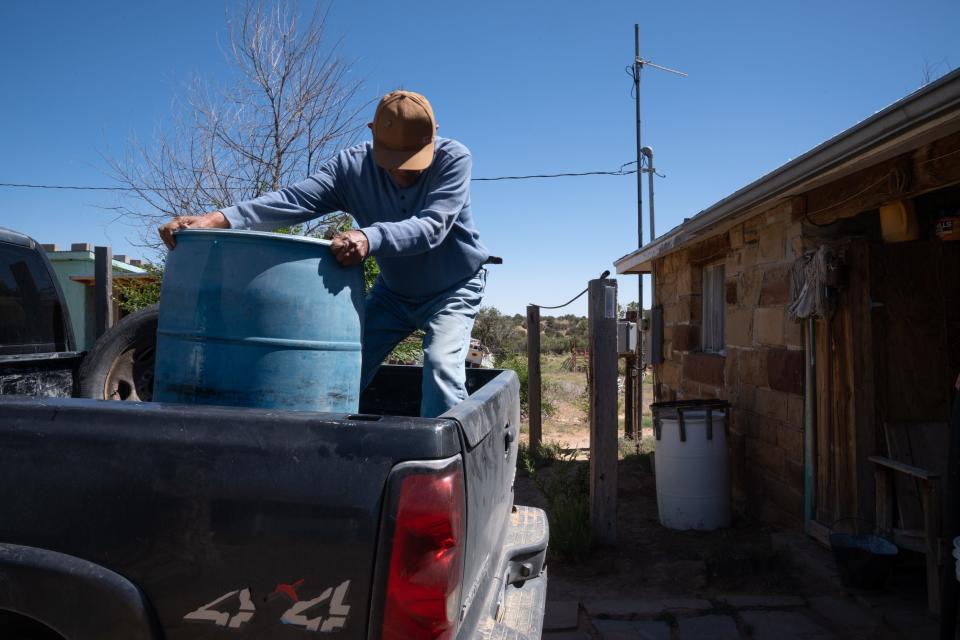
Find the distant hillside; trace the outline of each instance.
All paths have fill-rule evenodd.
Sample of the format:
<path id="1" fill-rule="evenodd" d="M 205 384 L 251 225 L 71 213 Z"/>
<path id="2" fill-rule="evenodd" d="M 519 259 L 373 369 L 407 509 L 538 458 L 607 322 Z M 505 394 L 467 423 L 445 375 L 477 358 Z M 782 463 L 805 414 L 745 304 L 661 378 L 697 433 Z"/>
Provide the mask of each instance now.
<path id="1" fill-rule="evenodd" d="M 526 353 L 527 336 L 526 317 L 520 314 L 509 316 L 503 314 L 493 307 L 484 307 L 479 311 L 474 325 L 473 336 L 482 341 L 497 357 Z M 570 314 L 560 316 L 541 316 L 541 352 L 546 353 L 568 353 L 572 346 L 586 347 L 587 343 L 587 318 Z"/>

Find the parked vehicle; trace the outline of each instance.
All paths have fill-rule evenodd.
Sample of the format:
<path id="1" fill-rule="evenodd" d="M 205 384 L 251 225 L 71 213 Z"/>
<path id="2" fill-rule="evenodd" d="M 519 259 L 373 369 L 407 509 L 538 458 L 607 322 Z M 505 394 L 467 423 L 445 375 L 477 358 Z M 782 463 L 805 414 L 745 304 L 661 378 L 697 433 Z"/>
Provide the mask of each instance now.
<path id="1" fill-rule="evenodd" d="M 494 363 L 493 356 L 489 349 L 478 339 L 472 337 L 470 343 L 466 358 L 466 367 L 479 367 L 494 368 Z"/>
<path id="2" fill-rule="evenodd" d="M 339 638 L 539 638 L 545 598 L 547 525 L 541 510 L 512 505 L 520 419 L 519 384 L 513 371 L 468 369 L 469 398 L 438 419 L 419 418 L 420 368 L 386 365 L 363 395 L 356 415 L 143 402 L 152 386 L 151 321 L 155 337 L 156 313 L 148 310 L 122 320 L 85 355 L 75 352 L 61 295 L 40 247 L 28 237 L 5 230 L 0 232 L 0 393 L 0 511 L 0 637 L 86 639 L 301 638 L 323 633 Z M 81 394 L 128 400 L 116 402 L 69 397 Z"/>

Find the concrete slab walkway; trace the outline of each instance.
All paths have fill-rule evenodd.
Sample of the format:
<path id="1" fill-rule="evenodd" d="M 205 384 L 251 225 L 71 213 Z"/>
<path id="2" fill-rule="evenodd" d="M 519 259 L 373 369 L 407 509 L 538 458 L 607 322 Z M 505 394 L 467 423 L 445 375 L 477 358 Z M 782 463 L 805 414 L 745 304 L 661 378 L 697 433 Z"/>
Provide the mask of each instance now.
<path id="1" fill-rule="evenodd" d="M 547 604 L 543 640 L 869 640 L 936 638 L 930 626 L 924 629 L 915 628 L 907 634 L 885 620 L 884 613 L 856 598 L 843 595 L 821 596 L 808 599 L 797 596 L 754 594 L 731 594 L 700 598 L 662 596 L 624 600 L 565 601 Z"/>

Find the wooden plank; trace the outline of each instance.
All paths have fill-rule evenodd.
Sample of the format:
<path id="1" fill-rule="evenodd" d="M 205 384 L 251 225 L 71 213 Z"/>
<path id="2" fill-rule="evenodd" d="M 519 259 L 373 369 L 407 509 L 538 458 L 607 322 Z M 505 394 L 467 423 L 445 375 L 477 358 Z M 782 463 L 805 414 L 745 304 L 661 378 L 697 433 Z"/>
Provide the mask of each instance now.
<path id="1" fill-rule="evenodd" d="M 858 481 L 857 451 L 858 431 L 857 399 L 862 390 L 856 386 L 857 352 L 859 345 L 855 332 L 855 316 L 859 313 L 857 297 L 850 291 L 857 286 L 851 282 L 848 286 L 844 307 L 838 315 L 838 330 L 835 336 L 834 350 L 836 354 L 835 376 L 837 380 L 833 398 L 838 420 L 836 426 L 836 477 L 840 479 L 836 488 L 838 495 L 838 517 L 863 516 L 859 504 L 860 487 Z M 871 500 L 868 517 L 872 518 L 873 512 Z"/>
<path id="2" fill-rule="evenodd" d="M 831 529 L 815 521 L 809 521 L 806 525 L 806 533 L 823 546 L 830 549 L 830 539 Z"/>
<path id="3" fill-rule="evenodd" d="M 955 153 L 960 149 L 960 131 L 944 137 L 918 149 L 912 154 L 911 160 L 913 167 L 913 181 L 910 192 L 914 195 L 960 182 L 960 154 Z"/>
<path id="4" fill-rule="evenodd" d="M 816 420 L 815 505 L 817 520 L 827 526 L 842 518 L 856 517 L 871 521 L 875 513 L 873 470 L 866 457 L 876 451 L 874 417 L 874 396 L 872 390 L 872 336 L 870 331 L 869 252 L 862 240 L 845 244 L 842 248 L 847 257 L 848 279 L 840 293 L 836 310 L 829 319 L 816 321 L 814 350 L 816 355 Z"/>
<path id="5" fill-rule="evenodd" d="M 892 470 L 926 481 L 931 480 L 938 479 L 939 475 L 917 467 L 881 456 L 870 456 L 869 461 Z"/>
<path id="6" fill-rule="evenodd" d="M 528 397 L 529 431 L 529 445 L 532 451 L 536 451 L 542 444 L 542 397 L 541 374 L 540 345 L 540 308 L 535 305 L 527 305 L 527 346 L 528 368 Z"/>
<path id="7" fill-rule="evenodd" d="M 594 540 L 599 544 L 616 545 L 618 435 L 617 402 L 616 280 L 596 279 L 589 282 L 588 318 L 590 338 L 590 369 L 592 373 L 589 408 L 590 420 L 590 508 L 591 528 Z"/>
<path id="8" fill-rule="evenodd" d="M 894 528 L 892 532 L 892 540 L 896 546 L 922 554 L 926 554 L 927 548 L 926 535 L 923 529 L 918 530 Z"/>
<path id="9" fill-rule="evenodd" d="M 874 469 L 876 490 L 876 526 L 877 530 L 881 536 L 887 536 L 893 530 L 893 498 L 891 478 L 891 470 L 883 466 L 879 465 Z"/>
<path id="10" fill-rule="evenodd" d="M 95 318 L 95 337 L 98 338 L 113 325 L 112 302 L 113 287 L 112 278 L 112 248 L 107 246 L 96 246 L 95 251 L 95 266 L 94 271 L 95 277 L 94 296 Z"/>
<path id="11" fill-rule="evenodd" d="M 948 473 L 948 461 L 945 453 L 949 448 L 949 429 L 947 421 L 925 422 L 918 422 L 906 423 L 911 447 L 912 459 L 908 462 L 942 477 Z"/>
<path id="12" fill-rule="evenodd" d="M 894 422 L 884 424 L 889 458 L 920 469 L 931 476 L 942 476 L 947 472 L 946 458 L 943 454 L 948 445 L 948 437 L 947 422 Z M 897 479 L 896 485 L 901 526 L 908 528 L 922 528 L 924 518 L 921 503 L 922 488 L 917 479 L 902 476 Z"/>
<path id="13" fill-rule="evenodd" d="M 830 395 L 832 374 L 829 364 L 829 320 L 819 318 L 815 323 L 816 389 L 816 410 L 817 420 L 815 426 L 816 431 L 815 486 L 816 491 L 815 508 L 818 523 L 831 525 L 837 518 L 833 493 L 833 457 L 832 430 L 833 420 Z"/>
<path id="14" fill-rule="evenodd" d="M 960 160 L 955 152 L 960 149 L 960 133 L 954 133 L 917 149 L 863 169 L 852 174 L 812 190 L 806 193 L 806 212 L 800 218 L 811 220 L 819 224 L 826 224 L 841 218 L 851 217 L 878 207 L 895 196 L 902 198 L 910 198 L 960 182 Z M 896 184 L 900 190 L 893 191 Z"/>
<path id="15" fill-rule="evenodd" d="M 901 474 L 893 479 L 897 496 L 897 510 L 901 527 L 916 528 L 922 526 L 923 516 L 921 501 L 921 488 L 915 477 L 911 474 Z M 902 423 L 884 423 L 884 429 L 885 441 L 889 458 L 910 465 L 913 461 L 908 432 Z"/>
<path id="16" fill-rule="evenodd" d="M 812 321 L 805 319 L 802 323 L 802 329 L 805 364 L 804 387 L 804 414 L 803 437 L 804 469 L 804 519 L 806 523 L 816 522 L 816 509 L 817 491 L 815 467 L 817 458 L 816 451 L 816 391 L 814 383 L 815 349 L 811 327 Z"/>
<path id="17" fill-rule="evenodd" d="M 875 321 L 884 324 L 886 361 L 882 379 L 878 380 L 885 398 L 885 412 L 881 419 L 887 422 L 945 421 L 950 405 L 949 385 L 955 375 L 948 370 L 947 347 L 950 337 L 944 322 L 947 310 L 944 305 L 955 273 L 944 273 L 943 243 L 918 241 L 886 244 L 876 247 L 882 262 L 882 272 L 877 274 Z"/>
<path id="18" fill-rule="evenodd" d="M 933 478 L 924 483 L 923 504 L 925 518 L 926 558 L 926 573 L 929 611 L 939 614 L 940 610 L 940 580 L 939 569 L 940 559 L 939 555 L 940 547 L 939 543 L 941 531 L 941 507 L 940 482 L 938 478 Z"/>
<path id="19" fill-rule="evenodd" d="M 873 479 L 873 465 L 868 462 L 868 456 L 878 453 L 879 433 L 879 424 L 876 418 L 872 328 L 871 316 L 872 310 L 870 292 L 870 249 L 865 241 L 860 240 L 853 243 L 846 251 L 849 277 L 847 287 L 850 309 L 850 327 L 851 386 L 853 393 L 852 454 L 850 461 L 851 469 L 855 483 L 852 487 L 857 517 L 867 522 L 872 522 L 874 516 L 875 494 Z"/>

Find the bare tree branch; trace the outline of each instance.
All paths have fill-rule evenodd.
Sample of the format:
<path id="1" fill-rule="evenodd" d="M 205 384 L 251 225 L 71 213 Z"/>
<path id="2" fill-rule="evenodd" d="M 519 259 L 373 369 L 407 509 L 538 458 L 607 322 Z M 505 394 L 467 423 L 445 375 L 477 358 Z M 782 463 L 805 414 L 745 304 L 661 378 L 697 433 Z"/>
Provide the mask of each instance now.
<path id="1" fill-rule="evenodd" d="M 154 227 L 171 216 L 203 214 L 280 188 L 312 173 L 337 151 L 355 142 L 362 126 L 359 81 L 350 76 L 350 66 L 338 55 L 339 40 L 328 44 L 326 29 L 327 7 L 318 3 L 307 21 L 299 20 L 295 7 L 284 0 L 275 3 L 255 0 L 226 17 L 230 45 L 224 50 L 234 75 L 221 87 L 197 78 L 187 85 L 183 99 L 175 102 L 172 116 L 166 127 L 157 131 L 148 145 L 132 138 L 123 158 L 107 158 L 114 178 L 135 196 L 114 209 L 120 218 L 140 229 L 144 245 L 160 247 Z M 330 228 L 342 229 L 350 218 L 345 214 L 336 214 L 304 226 L 301 232 L 321 236 Z"/>

